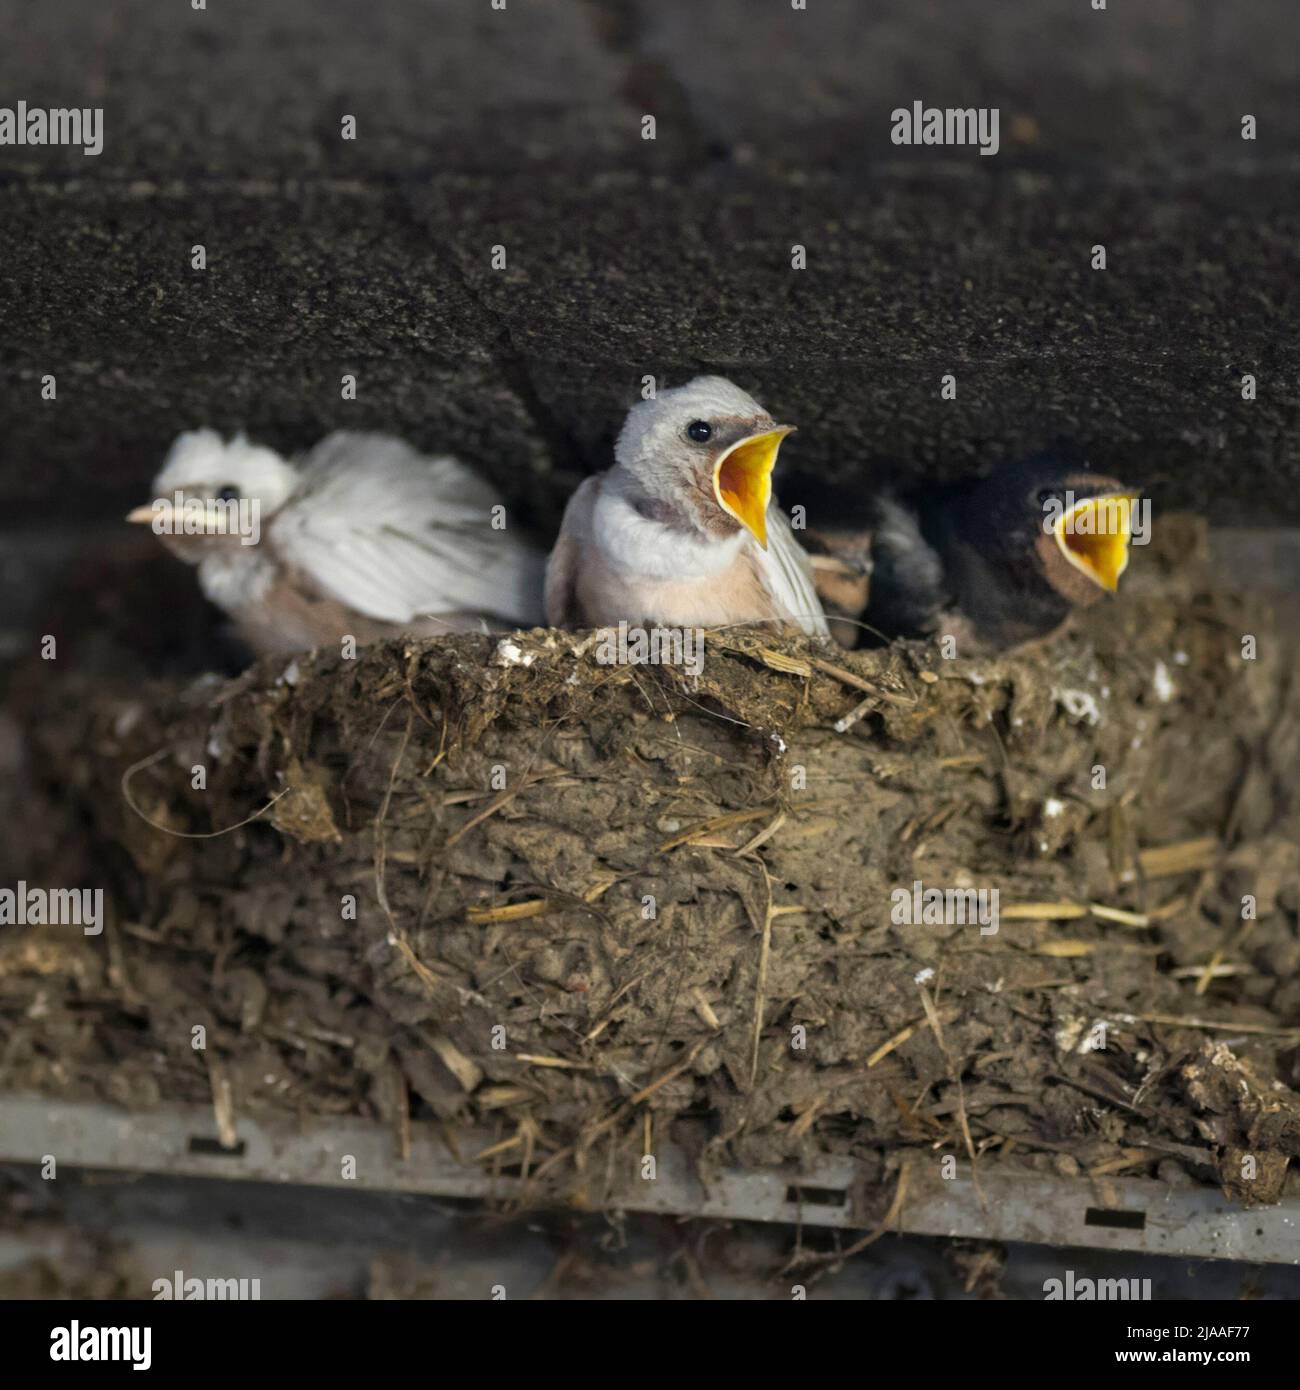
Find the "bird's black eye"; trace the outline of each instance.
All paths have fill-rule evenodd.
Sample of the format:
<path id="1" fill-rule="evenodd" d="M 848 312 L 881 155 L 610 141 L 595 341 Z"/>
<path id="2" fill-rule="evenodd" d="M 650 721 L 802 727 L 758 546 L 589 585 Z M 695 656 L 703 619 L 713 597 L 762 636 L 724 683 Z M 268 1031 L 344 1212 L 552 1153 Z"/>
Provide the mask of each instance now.
<path id="1" fill-rule="evenodd" d="M 239 500 L 240 494 L 239 489 L 231 485 L 227 485 L 220 488 L 215 495 L 215 500 L 222 502 L 236 501 Z"/>
<path id="2" fill-rule="evenodd" d="M 1052 488 L 1039 489 L 1036 498 L 1037 503 L 1041 506 L 1045 506 L 1051 501 L 1057 497 L 1057 491 Z"/>
<path id="3" fill-rule="evenodd" d="M 706 422 L 699 419 L 690 423 L 687 428 L 687 434 L 694 441 L 700 443 L 708 442 L 712 435 L 712 427 Z"/>

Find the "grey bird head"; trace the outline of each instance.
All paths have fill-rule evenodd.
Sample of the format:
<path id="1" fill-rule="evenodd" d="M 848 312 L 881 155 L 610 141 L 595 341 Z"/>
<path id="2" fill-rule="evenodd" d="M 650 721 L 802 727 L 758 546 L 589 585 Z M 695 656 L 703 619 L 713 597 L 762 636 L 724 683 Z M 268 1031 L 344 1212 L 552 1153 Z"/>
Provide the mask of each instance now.
<path id="1" fill-rule="evenodd" d="M 771 474 L 781 442 L 795 427 L 777 424 L 758 402 L 726 378 L 702 375 L 684 386 L 660 392 L 657 397 L 639 402 L 630 410 L 615 446 L 616 464 L 630 482 L 632 499 L 646 515 L 680 526 L 689 526 L 717 539 L 736 534 L 743 527 L 766 549 L 766 514 L 771 495 Z"/>
<path id="2" fill-rule="evenodd" d="M 215 430 L 203 429 L 183 433 L 175 440 L 153 484 L 154 500 L 130 512 L 127 521 L 150 524 L 170 550 L 188 563 L 197 564 L 214 549 L 258 543 L 262 526 L 293 496 L 301 481 L 300 472 L 273 450 L 250 443 L 241 432 L 227 444 Z"/>

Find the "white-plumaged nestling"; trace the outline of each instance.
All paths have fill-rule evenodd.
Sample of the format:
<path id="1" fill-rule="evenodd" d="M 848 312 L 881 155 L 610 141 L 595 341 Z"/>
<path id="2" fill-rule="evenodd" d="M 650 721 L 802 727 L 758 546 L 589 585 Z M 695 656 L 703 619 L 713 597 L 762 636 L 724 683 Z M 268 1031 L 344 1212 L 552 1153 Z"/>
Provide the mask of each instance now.
<path id="1" fill-rule="evenodd" d="M 432 635 L 494 627 L 530 626 L 540 622 L 545 557 L 504 522 L 502 500 L 492 486 L 451 456 L 425 456 L 399 439 L 381 434 L 341 431 L 328 435 L 295 464 L 239 435 L 227 443 L 213 430 L 201 429 L 178 436 L 153 484 L 156 500 L 131 512 L 126 520 L 150 523 L 174 554 L 196 567 L 204 594 L 231 617 L 242 638 L 258 653 L 297 651 L 354 637 L 358 643 L 401 634 Z"/>
<path id="2" fill-rule="evenodd" d="M 778 425 L 754 399 L 725 378 L 706 375 L 632 407 L 616 443 L 614 468 L 584 481 L 570 500 L 546 575 L 546 617 L 553 626 L 604 627 L 620 623 L 681 627 L 712 627 L 748 623 L 768 623 L 826 637 L 826 620 L 813 585 L 810 563 L 781 511 L 771 499 L 771 474 L 781 442 L 793 427 Z"/>

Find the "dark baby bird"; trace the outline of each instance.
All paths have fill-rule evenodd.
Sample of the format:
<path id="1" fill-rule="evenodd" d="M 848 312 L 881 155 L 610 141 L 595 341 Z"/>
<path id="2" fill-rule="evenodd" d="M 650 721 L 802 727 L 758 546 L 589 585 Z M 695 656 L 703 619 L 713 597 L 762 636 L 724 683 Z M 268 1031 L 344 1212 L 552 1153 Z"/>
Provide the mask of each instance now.
<path id="1" fill-rule="evenodd" d="M 1074 611 L 1115 590 L 1128 561 L 1130 541 L 1145 539 L 1145 510 L 1134 491 L 1118 480 L 1091 471 L 1086 464 L 1053 454 L 1002 467 L 984 478 L 930 488 L 906 500 L 888 495 L 872 499 L 862 526 L 809 527 L 809 548 L 824 554 L 814 562 L 818 579 L 844 594 L 846 574 L 861 574 L 866 603 L 857 611 L 827 602 L 827 610 L 866 624 L 859 642 L 898 637 L 955 636 L 959 655 L 1003 650 L 1052 633 Z M 840 637 L 846 626 L 832 624 Z"/>

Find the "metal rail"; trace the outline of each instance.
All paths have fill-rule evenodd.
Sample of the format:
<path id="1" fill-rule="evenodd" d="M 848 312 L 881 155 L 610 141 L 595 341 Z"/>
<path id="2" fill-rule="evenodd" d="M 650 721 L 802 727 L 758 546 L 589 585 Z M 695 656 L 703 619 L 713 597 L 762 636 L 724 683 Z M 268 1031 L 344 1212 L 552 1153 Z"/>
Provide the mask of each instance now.
<path id="1" fill-rule="evenodd" d="M 71 1103 L 18 1095 L 0 1100 L 0 1162 L 38 1164 L 51 1154 L 60 1166 L 421 1194 L 450 1198 L 509 1200 L 520 1192 L 519 1178 L 491 1172 L 468 1157 L 487 1147 L 493 1136 L 466 1130 L 456 1133 L 460 1162 L 436 1127 L 413 1125 L 409 1159 L 396 1156 L 391 1130 L 360 1119 L 240 1118 L 237 1149 L 224 1149 L 216 1136 L 211 1109 L 172 1107 L 132 1114 L 101 1103 Z M 981 1172 L 978 1191 L 965 1167 L 950 1181 L 937 1181 L 908 1199 L 896 1228 L 901 1232 L 1259 1263 L 1300 1264 L 1300 1201 L 1291 1198 L 1273 1207 L 1242 1210 L 1208 1187 L 1175 1188 L 1145 1179 L 1108 1179 L 1102 1187 L 1081 1179 L 1031 1173 Z M 861 1179 L 852 1160 L 827 1159 L 796 1174 L 731 1170 L 703 1185 L 684 1153 L 669 1149 L 658 1155 L 653 1179 L 632 1172 L 614 1183 L 607 1206 L 635 1211 L 859 1230 L 864 1224 L 851 1198 Z"/>

